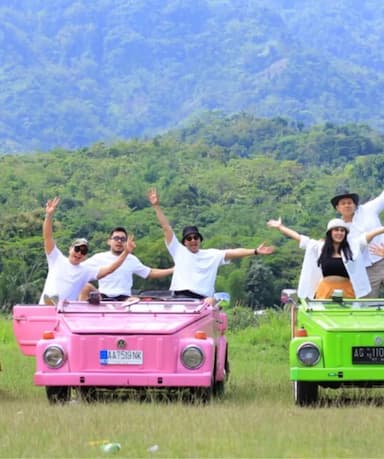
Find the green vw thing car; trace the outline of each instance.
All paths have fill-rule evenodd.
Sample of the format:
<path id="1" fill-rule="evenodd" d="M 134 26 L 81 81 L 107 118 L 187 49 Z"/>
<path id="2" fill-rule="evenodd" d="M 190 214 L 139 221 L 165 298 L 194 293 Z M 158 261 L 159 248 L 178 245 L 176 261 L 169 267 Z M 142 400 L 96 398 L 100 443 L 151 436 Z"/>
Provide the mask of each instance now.
<path id="1" fill-rule="evenodd" d="M 297 303 L 292 301 L 291 316 L 292 338 L 290 344 L 290 378 L 293 382 L 295 404 L 302 406 L 314 405 L 318 400 L 319 394 L 319 388 L 362 387 L 366 388 L 384 386 L 384 299 L 343 299 L 340 291 L 335 291 L 331 300 L 301 300 Z"/>

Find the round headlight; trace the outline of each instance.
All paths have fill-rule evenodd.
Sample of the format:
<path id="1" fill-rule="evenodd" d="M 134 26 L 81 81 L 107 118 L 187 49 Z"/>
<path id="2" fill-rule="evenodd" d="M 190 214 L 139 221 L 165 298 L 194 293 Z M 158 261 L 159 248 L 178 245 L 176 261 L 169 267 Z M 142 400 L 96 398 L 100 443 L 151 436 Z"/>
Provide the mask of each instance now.
<path id="1" fill-rule="evenodd" d="M 313 366 L 317 364 L 320 359 L 320 351 L 318 347 L 314 344 L 312 343 L 303 343 L 297 350 L 297 354 L 298 358 L 304 365 L 309 366 Z"/>
<path id="2" fill-rule="evenodd" d="M 45 350 L 43 355 L 43 359 L 47 366 L 51 368 L 59 368 L 64 364 L 65 360 L 65 355 L 63 350 L 61 347 L 54 345 L 56 346 L 48 346 Z"/>
<path id="3" fill-rule="evenodd" d="M 181 360 L 184 366 L 189 369 L 197 369 L 203 365 L 204 361 L 204 354 L 202 350 L 198 347 L 194 345 L 189 345 L 191 346 L 188 346 L 182 351 L 181 356 Z"/>

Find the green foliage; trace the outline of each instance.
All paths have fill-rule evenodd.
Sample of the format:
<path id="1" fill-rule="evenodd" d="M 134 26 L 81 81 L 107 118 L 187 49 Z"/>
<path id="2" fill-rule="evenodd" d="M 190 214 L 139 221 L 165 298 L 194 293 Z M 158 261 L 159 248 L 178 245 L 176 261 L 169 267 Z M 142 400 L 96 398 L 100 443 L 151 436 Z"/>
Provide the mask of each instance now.
<path id="1" fill-rule="evenodd" d="M 258 326 L 259 320 L 258 322 L 258 317 L 251 308 L 238 305 L 234 307 L 226 310 L 228 317 L 228 328 L 232 331 L 236 331 L 245 329 L 249 327 L 253 327 Z"/>
<path id="2" fill-rule="evenodd" d="M 274 304 L 274 300 L 278 295 L 279 293 L 274 291 L 274 277 L 271 269 L 265 264 L 257 260 L 251 264 L 248 270 L 245 284 L 246 298 L 246 304 L 247 304 L 254 309 L 261 309 Z"/>
<path id="3" fill-rule="evenodd" d="M 379 102 L 383 86 L 383 61 L 381 51 L 383 5 L 380 0 L 362 2 L 339 0 L 301 2 L 284 0 L 232 0 L 214 1 L 134 0 L 123 2 L 112 0 L 56 0 L 52 2 L 2 0 L 0 8 L 0 101 L 3 108 L 0 126 L 0 149 L 4 152 L 48 151 L 57 147 L 75 149 L 103 140 L 109 142 L 123 138 L 152 136 L 193 119 L 194 123 L 179 134 L 184 143 L 220 110 L 226 113 L 244 112 L 274 119 L 273 123 L 262 122 L 256 127 L 240 114 L 235 136 L 220 125 L 207 136 L 208 143 L 217 144 L 204 153 L 223 162 L 238 156 L 245 157 L 250 150 L 260 150 L 258 140 L 262 139 L 264 153 L 283 154 L 285 158 L 309 162 L 326 156 L 333 164 L 335 156 L 344 155 L 347 159 L 350 151 L 363 155 L 377 152 L 374 135 L 369 141 L 356 130 L 353 149 L 349 143 L 351 133 L 334 135 L 335 123 L 363 121 L 383 130 L 383 106 Z M 325 129 L 303 141 L 298 136 L 305 125 L 319 124 L 329 120 Z M 158 181 L 154 168 L 146 171 L 146 180 Z M 58 181 L 64 178 L 60 171 L 56 171 Z"/>
<path id="4" fill-rule="evenodd" d="M 362 202 L 381 193 L 384 178 L 383 159 L 384 140 L 365 127 L 348 125 L 344 127 L 325 126 L 299 130 L 293 123 L 283 119 L 261 120 L 242 113 L 226 117 L 219 113 L 207 126 L 196 120 L 182 129 L 146 140 L 119 141 L 111 145 L 99 143 L 74 151 L 56 149 L 48 153 L 0 156 L 1 177 L 0 188 L 0 305 L 6 311 L 16 302 L 37 302 L 48 270 L 43 252 L 41 230 L 46 199 L 57 195 L 62 199 L 54 220 L 54 235 L 59 247 L 65 254 L 73 237 L 86 237 L 90 242 L 91 253 L 107 249 L 106 241 L 110 228 L 124 226 L 134 234 L 137 242 L 136 254 L 146 265 L 154 267 L 170 267 L 172 261 L 164 245 L 162 232 L 146 197 L 147 189 L 157 186 L 163 208 L 177 235 L 185 225 L 197 224 L 204 236 L 203 248 L 257 247 L 262 242 L 275 245 L 276 253 L 270 256 L 250 257 L 234 261 L 220 268 L 216 285 L 217 291 L 228 291 L 233 303 L 257 308 L 272 307 L 279 303 L 280 289 L 296 286 L 303 255 L 295 242 L 268 228 L 265 223 L 271 218 L 282 217 L 284 223 L 300 232 L 316 238 L 322 237 L 328 219 L 336 216 L 329 200 L 340 187 L 352 189 L 361 195 Z M 338 137 L 341 131 L 347 140 L 344 145 L 351 147 L 346 160 L 341 156 L 333 157 L 337 167 L 329 168 L 329 156 L 315 156 L 313 161 L 297 154 L 296 145 L 305 145 L 309 137 L 313 137 L 313 151 L 321 151 L 323 132 Z M 356 157 L 356 132 L 375 140 L 377 153 Z M 134 288 L 169 288 L 169 279 L 148 281 L 135 278 Z M 286 159 L 280 151 L 273 152 L 286 136 L 297 138 L 292 151 L 285 149 L 284 154 L 293 159 Z M 234 153 L 234 145 L 242 144 L 242 154 Z"/>

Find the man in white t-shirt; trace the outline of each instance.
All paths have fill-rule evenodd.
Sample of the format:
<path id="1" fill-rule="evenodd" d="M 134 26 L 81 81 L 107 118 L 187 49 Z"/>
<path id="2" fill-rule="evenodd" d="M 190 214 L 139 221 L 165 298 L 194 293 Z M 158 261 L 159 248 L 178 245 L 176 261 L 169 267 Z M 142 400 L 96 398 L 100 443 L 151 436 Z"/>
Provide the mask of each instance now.
<path id="1" fill-rule="evenodd" d="M 233 259 L 256 255 L 266 255 L 274 252 L 274 247 L 265 246 L 264 243 L 255 248 L 239 248 L 223 250 L 217 249 L 201 249 L 200 245 L 203 240 L 203 237 L 196 226 L 188 226 L 183 229 L 182 238 L 181 242 L 178 241 L 165 215 L 161 209 L 158 195 L 156 189 L 152 188 L 148 193 L 148 198 L 155 212 L 164 233 L 166 245 L 170 254 L 173 258 L 175 265 L 170 288 L 176 296 L 184 296 L 203 299 L 206 298 L 213 302 L 215 282 L 218 269 L 221 265 L 229 263 Z"/>
<path id="2" fill-rule="evenodd" d="M 131 296 L 131 292 L 133 281 L 133 274 L 137 275 L 144 279 L 155 279 L 164 277 L 172 274 L 173 268 L 162 269 L 152 268 L 145 265 L 134 255 L 130 254 L 125 260 L 121 266 L 111 274 L 99 280 L 98 285 L 98 290 L 100 292 L 102 299 L 112 299 L 118 301 L 124 301 Z M 84 265 L 91 268 L 96 268 L 112 262 L 122 253 L 127 243 L 128 236 L 125 227 L 117 227 L 111 230 L 107 243 L 111 249 L 108 251 L 97 253 L 84 262 Z M 80 294 L 80 299 L 84 299 L 88 298 L 91 291 L 97 291 L 96 287 L 91 284 L 87 284 Z"/>
<path id="3" fill-rule="evenodd" d="M 88 281 L 100 279 L 110 274 L 122 264 L 126 258 L 135 248 L 135 244 L 132 237 L 129 238 L 121 255 L 112 262 L 99 267 L 88 267 L 84 265 L 84 261 L 88 252 L 88 241 L 82 238 L 74 240 L 69 249 L 68 257 L 65 257 L 62 252 L 58 249 L 53 238 L 53 230 L 52 223 L 53 215 L 60 201 L 58 197 L 47 201 L 45 211 L 46 211 L 43 228 L 44 247 L 48 263 L 48 273 L 39 303 L 42 304 L 53 304 L 60 300 L 76 300 L 81 290 Z"/>
<path id="4" fill-rule="evenodd" d="M 380 195 L 360 206 L 358 194 L 346 192 L 335 196 L 330 200 L 336 211 L 339 212 L 343 220 L 349 226 L 349 238 L 355 238 L 382 226 L 380 215 L 384 210 L 384 190 Z M 364 251 L 362 255 L 371 286 L 371 293 L 366 297 L 377 298 L 379 295 L 380 286 L 384 284 L 384 258 L 373 251 L 374 246 L 384 244 L 384 235 L 377 235 Z"/>

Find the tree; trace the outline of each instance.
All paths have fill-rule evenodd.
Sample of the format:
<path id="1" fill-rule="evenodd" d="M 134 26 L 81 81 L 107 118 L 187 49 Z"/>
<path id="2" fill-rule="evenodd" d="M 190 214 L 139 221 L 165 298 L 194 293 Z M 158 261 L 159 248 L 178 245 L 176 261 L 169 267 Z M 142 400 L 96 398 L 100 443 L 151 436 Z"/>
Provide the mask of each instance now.
<path id="1" fill-rule="evenodd" d="M 256 259 L 251 263 L 245 282 L 245 288 L 247 304 L 254 309 L 262 309 L 274 304 L 277 296 L 275 292 L 274 283 L 274 277 L 271 269 L 266 264 L 261 261 Z"/>

